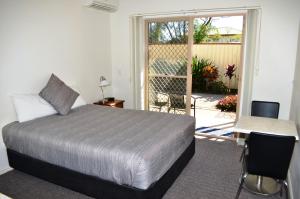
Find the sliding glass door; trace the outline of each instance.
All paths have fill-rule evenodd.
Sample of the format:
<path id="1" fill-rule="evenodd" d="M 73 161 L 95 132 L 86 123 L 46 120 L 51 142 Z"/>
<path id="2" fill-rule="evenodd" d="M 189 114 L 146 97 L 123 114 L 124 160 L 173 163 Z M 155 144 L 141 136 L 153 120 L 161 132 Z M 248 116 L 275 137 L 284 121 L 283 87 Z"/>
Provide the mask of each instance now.
<path id="1" fill-rule="evenodd" d="M 193 28 L 189 18 L 178 18 L 173 19 L 155 19 L 146 21 L 146 58 L 145 56 L 146 69 L 145 73 L 146 75 L 145 102 L 146 110 L 154 111 L 167 112 L 178 114 L 189 114 L 190 108 L 190 101 L 191 91 L 191 66 L 191 53 L 191 48 L 189 47 L 192 43 L 193 38 L 191 32 Z"/>

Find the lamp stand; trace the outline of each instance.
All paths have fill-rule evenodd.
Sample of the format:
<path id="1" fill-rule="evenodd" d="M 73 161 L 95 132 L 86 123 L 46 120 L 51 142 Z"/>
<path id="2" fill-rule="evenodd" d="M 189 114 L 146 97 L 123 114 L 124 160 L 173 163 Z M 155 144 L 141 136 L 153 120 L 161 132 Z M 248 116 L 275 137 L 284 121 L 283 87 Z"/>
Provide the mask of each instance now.
<path id="1" fill-rule="evenodd" d="M 104 87 L 100 86 L 102 93 L 102 98 L 103 96 L 102 102 L 105 103 L 105 100 L 103 88 Z"/>

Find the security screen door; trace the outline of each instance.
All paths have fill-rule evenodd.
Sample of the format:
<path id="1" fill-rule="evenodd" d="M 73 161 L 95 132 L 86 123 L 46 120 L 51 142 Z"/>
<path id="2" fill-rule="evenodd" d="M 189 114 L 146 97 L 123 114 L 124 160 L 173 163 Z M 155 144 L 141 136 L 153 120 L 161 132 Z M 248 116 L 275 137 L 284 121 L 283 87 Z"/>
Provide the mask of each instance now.
<path id="1" fill-rule="evenodd" d="M 154 111 L 167 112 L 178 114 L 189 114 L 191 105 L 190 103 L 191 95 L 191 66 L 191 53 L 191 47 L 193 40 L 191 32 L 193 31 L 193 27 L 190 26 L 192 20 L 188 18 L 172 18 L 170 19 L 155 19 L 147 20 L 145 26 L 146 24 L 146 49 L 145 64 L 146 62 L 145 72 L 146 76 L 145 101 L 146 110 Z"/>

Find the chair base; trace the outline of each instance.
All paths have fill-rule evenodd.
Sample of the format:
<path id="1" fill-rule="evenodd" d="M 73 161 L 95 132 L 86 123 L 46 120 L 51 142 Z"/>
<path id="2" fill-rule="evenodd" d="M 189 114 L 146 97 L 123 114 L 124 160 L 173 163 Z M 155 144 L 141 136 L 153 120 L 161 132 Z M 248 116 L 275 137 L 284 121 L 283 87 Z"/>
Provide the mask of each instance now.
<path id="1" fill-rule="evenodd" d="M 281 187 L 282 187 L 281 183 L 272 178 L 266 177 L 260 177 L 256 175 L 254 175 L 248 174 L 245 179 L 244 186 L 243 186 L 246 190 L 255 194 L 266 196 L 270 196 L 278 193 L 281 191 Z"/>
<path id="2" fill-rule="evenodd" d="M 283 191 L 285 191 L 285 199 L 289 199 L 288 186 L 288 184 L 286 180 L 276 180 L 272 178 L 266 177 L 260 177 L 255 175 L 251 175 L 247 173 L 243 173 L 240 179 L 240 183 L 235 199 L 239 199 L 240 194 L 243 188 L 247 190 L 249 192 L 254 194 L 268 197 L 277 194 L 283 195 Z"/>

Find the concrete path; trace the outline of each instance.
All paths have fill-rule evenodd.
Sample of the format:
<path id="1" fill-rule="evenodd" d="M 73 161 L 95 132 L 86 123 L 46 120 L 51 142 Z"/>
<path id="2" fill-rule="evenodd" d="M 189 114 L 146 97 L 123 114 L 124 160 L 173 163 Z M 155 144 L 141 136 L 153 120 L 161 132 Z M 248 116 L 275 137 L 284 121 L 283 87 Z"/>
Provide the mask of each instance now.
<path id="1" fill-rule="evenodd" d="M 196 132 L 201 132 L 201 131 L 211 135 L 220 135 L 228 133 L 226 132 L 231 132 L 231 128 L 233 127 L 236 116 L 237 115 L 233 112 L 222 112 L 215 107 L 219 99 L 220 99 L 226 96 L 226 95 L 205 94 L 203 93 L 193 93 L 192 96 L 196 98 L 197 98 L 196 103 L 196 130 L 198 127 L 199 131 Z M 191 109 L 191 115 L 194 116 L 194 111 L 195 110 Z M 193 98 L 191 102 L 192 104 L 194 103 Z M 208 128 L 203 128 L 205 127 L 210 127 Z M 217 130 L 217 129 L 221 129 L 222 130 Z"/>

